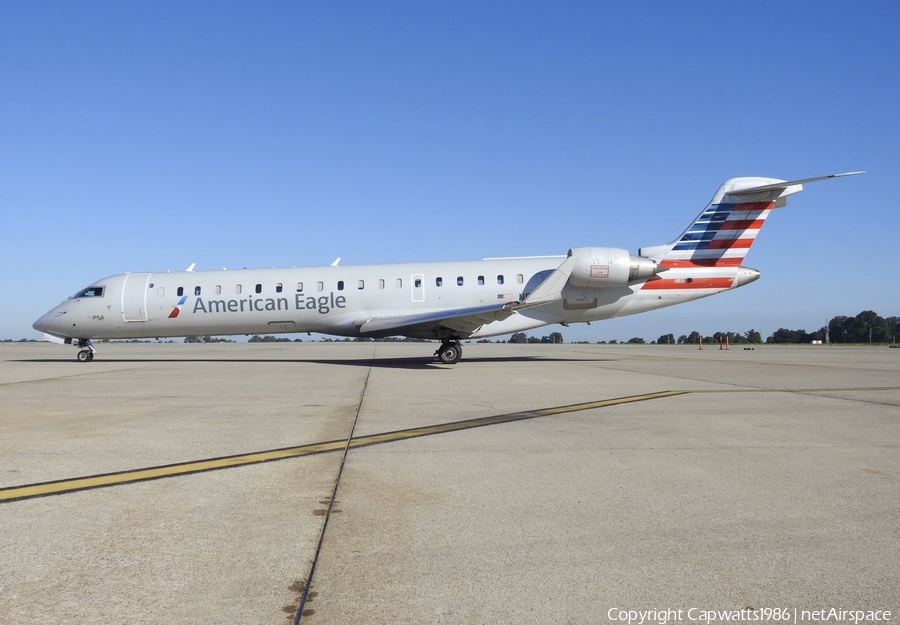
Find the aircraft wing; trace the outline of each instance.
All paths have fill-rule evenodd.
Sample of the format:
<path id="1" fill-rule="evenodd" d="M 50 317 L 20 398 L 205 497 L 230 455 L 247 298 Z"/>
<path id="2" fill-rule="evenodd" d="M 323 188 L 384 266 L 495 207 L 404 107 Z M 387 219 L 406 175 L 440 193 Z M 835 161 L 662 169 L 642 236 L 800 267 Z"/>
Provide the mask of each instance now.
<path id="1" fill-rule="evenodd" d="M 362 334 L 384 333 L 411 334 L 422 334 L 438 328 L 445 328 L 469 335 L 485 324 L 506 319 L 519 310 L 543 306 L 561 298 L 563 289 L 575 265 L 577 258 L 570 256 L 547 278 L 521 302 L 506 302 L 475 307 L 441 310 L 409 315 L 373 317 L 356 324 Z"/>
<path id="2" fill-rule="evenodd" d="M 405 315 L 374 317 L 367 319 L 358 325 L 360 331 L 365 334 L 392 332 L 404 334 L 408 332 L 414 332 L 418 333 L 440 327 L 447 328 L 464 333 L 473 332 L 485 324 L 500 320 L 506 319 L 514 313 L 517 302 L 508 302 L 475 307 L 441 310 L 409 315 Z"/>

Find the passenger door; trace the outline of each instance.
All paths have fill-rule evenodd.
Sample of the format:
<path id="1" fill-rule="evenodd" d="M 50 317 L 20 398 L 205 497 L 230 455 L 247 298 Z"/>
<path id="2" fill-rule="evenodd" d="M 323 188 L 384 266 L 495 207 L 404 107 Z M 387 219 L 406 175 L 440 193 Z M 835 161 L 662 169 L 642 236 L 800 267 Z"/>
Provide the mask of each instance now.
<path id="1" fill-rule="evenodd" d="M 148 285 L 151 275 L 150 273 L 135 273 L 126 275 L 122 293 L 122 308 L 124 321 L 129 322 L 148 321 L 146 301 L 147 297 Z"/>

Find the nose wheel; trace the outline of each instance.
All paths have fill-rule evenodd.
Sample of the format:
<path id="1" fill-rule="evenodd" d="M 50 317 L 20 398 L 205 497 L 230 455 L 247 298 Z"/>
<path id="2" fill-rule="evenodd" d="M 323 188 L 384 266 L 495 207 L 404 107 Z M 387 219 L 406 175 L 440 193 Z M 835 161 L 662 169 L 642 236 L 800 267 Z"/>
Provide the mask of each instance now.
<path id="1" fill-rule="evenodd" d="M 77 346 L 81 348 L 77 355 L 77 360 L 80 362 L 91 362 L 94 358 L 95 350 L 90 340 L 88 339 L 77 339 Z"/>
<path id="2" fill-rule="evenodd" d="M 444 342 L 441 346 L 435 353 L 441 363 L 450 365 L 455 364 L 461 359 L 462 350 L 459 341 L 455 341 L 451 342 Z"/>

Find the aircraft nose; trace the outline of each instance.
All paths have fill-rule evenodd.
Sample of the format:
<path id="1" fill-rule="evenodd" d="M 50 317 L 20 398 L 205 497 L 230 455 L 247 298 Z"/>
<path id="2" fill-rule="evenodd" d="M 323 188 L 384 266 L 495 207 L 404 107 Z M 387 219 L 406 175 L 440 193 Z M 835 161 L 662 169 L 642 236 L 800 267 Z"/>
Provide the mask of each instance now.
<path id="1" fill-rule="evenodd" d="M 39 332 L 48 332 L 47 314 L 43 314 L 38 320 L 33 323 L 33 328 Z"/>

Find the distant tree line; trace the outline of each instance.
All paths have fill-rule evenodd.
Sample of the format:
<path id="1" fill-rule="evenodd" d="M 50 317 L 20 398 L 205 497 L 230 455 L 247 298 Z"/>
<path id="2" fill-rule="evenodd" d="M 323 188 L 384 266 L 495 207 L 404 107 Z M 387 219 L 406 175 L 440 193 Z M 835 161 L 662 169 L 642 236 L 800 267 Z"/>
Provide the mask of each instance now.
<path id="1" fill-rule="evenodd" d="M 268 335 L 261 337 L 258 335 L 254 335 L 247 341 L 252 343 L 261 342 L 269 343 L 274 342 L 302 342 L 302 339 L 291 339 L 287 337 L 276 337 L 272 335 Z"/>
<path id="2" fill-rule="evenodd" d="M 318 342 L 432 342 L 431 340 L 418 338 L 398 337 L 372 338 L 370 337 L 336 338 L 324 337 Z M 292 339 L 285 337 L 276 337 L 272 335 L 261 336 L 255 335 L 247 342 L 263 342 L 267 343 L 276 342 L 304 342 L 299 338 Z"/>
<path id="3" fill-rule="evenodd" d="M 860 313 L 854 317 L 842 316 L 837 316 L 829 320 L 827 325 L 813 332 L 807 332 L 803 329 L 791 330 L 784 328 L 778 329 L 767 339 L 766 343 L 807 343 L 820 340 L 824 342 L 827 336 L 828 343 L 845 344 L 896 343 L 900 333 L 900 317 L 895 316 L 884 318 L 872 311 L 868 310 Z"/>
<path id="4" fill-rule="evenodd" d="M 531 344 L 535 343 L 554 344 L 560 344 L 564 343 L 562 334 L 559 332 L 552 332 L 548 335 L 544 336 L 540 338 L 536 337 L 531 337 L 522 332 L 512 334 L 508 342 L 509 343 L 527 343 Z"/>
<path id="5" fill-rule="evenodd" d="M 828 325 L 811 332 L 801 329 L 793 330 L 781 327 L 765 339 L 766 344 L 806 344 L 816 341 L 825 342 L 827 336 L 828 343 L 845 344 L 876 343 L 896 343 L 900 335 L 900 317 L 883 318 L 872 311 L 864 311 L 853 317 L 837 316 L 828 321 Z M 676 341 L 672 334 L 661 335 L 654 343 L 659 344 L 698 344 L 702 337 L 704 343 L 715 344 L 727 341 L 733 345 L 763 343 L 761 334 L 754 328 L 743 333 L 727 332 L 717 332 L 710 336 L 702 336 L 696 330 L 687 335 L 681 335 Z M 626 342 L 630 343 L 644 343 L 643 339 L 636 337 Z"/>
<path id="6" fill-rule="evenodd" d="M 201 337 L 185 337 L 184 343 L 225 343 L 236 342 L 230 339 L 222 337 L 213 337 L 209 335 Z M 256 335 L 254 338 L 259 339 Z"/>
<path id="7" fill-rule="evenodd" d="M 829 320 L 827 327 L 827 339 L 829 343 L 842 344 L 896 344 L 900 338 L 900 317 L 881 317 L 873 311 L 864 311 L 853 317 L 837 316 Z M 826 327 L 824 326 L 812 332 L 808 332 L 804 329 L 792 330 L 781 327 L 764 340 L 761 333 L 753 328 L 743 333 L 731 332 L 717 332 L 711 335 L 704 336 L 696 330 L 677 338 L 672 334 L 663 334 L 649 344 L 697 344 L 702 340 L 705 344 L 716 345 L 727 342 L 732 345 L 777 344 L 806 344 L 816 341 L 826 342 Z M 646 340 L 641 337 L 632 337 L 621 344 L 647 344 Z M 598 341 L 599 344 L 620 344 L 616 339 L 609 341 Z"/>
<path id="8" fill-rule="evenodd" d="M 657 344 L 663 343 L 692 344 L 699 344 L 701 337 L 703 342 L 709 344 L 717 344 L 720 342 L 738 345 L 745 344 L 762 344 L 763 340 L 760 332 L 754 329 L 751 329 L 743 333 L 731 332 L 717 332 L 710 336 L 702 336 L 699 332 L 694 331 L 687 335 L 682 335 L 675 341 L 671 340 L 673 335 L 664 335 L 657 340 Z"/>
<path id="9" fill-rule="evenodd" d="M 346 342 L 413 342 L 417 343 L 422 342 L 430 343 L 433 340 L 428 339 L 393 336 L 392 337 L 376 338 L 367 337 L 345 338 L 341 341 Z M 333 339 L 340 342 L 341 339 Z"/>

